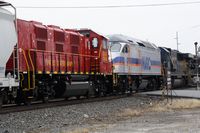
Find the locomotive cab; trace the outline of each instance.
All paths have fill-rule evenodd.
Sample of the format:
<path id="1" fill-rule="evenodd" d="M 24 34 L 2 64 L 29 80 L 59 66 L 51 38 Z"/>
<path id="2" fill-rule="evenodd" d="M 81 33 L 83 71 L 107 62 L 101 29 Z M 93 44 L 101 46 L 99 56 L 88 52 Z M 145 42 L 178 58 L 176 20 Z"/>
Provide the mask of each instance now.
<path id="1" fill-rule="evenodd" d="M 124 90 L 121 92 L 128 90 L 129 87 L 130 93 L 133 88 L 138 90 L 141 89 L 154 89 L 161 84 L 159 82 L 159 78 L 161 75 L 161 69 L 160 50 L 152 43 L 136 39 L 128 36 L 116 34 L 117 35 L 112 35 L 108 36 L 110 43 L 109 42 L 110 46 L 111 59 L 113 66 L 113 72 L 114 74 L 113 81 L 119 90 Z"/>
<path id="2" fill-rule="evenodd" d="M 110 50 L 109 48 L 110 52 L 109 51 L 110 55 L 111 58 L 110 59 L 114 65 L 114 73 L 115 71 L 119 71 L 121 70 L 116 70 L 120 67 L 117 66 L 122 65 L 123 65 L 123 68 L 121 66 L 120 69 L 124 69 L 122 70 L 125 71 L 127 70 L 124 70 L 128 68 L 125 67 L 128 65 L 126 60 L 130 54 L 131 50 L 130 52 L 130 47 L 127 43 L 123 42 L 114 42 L 110 41 L 109 44 L 110 46 Z"/>
<path id="3" fill-rule="evenodd" d="M 110 61 L 109 60 L 108 42 L 108 38 L 93 31 L 89 29 L 83 29 L 79 30 L 79 32 L 89 39 L 90 43 L 91 52 L 90 59 L 90 79 L 92 80 L 94 89 L 97 95 L 101 96 L 112 92 L 112 66 Z"/>
<path id="4" fill-rule="evenodd" d="M 91 48 L 91 73 L 100 74 L 111 74 L 112 68 L 111 69 L 111 64 L 108 59 L 109 58 L 108 45 L 108 38 L 93 31 L 89 29 L 82 29 L 78 31 L 89 39 Z"/>

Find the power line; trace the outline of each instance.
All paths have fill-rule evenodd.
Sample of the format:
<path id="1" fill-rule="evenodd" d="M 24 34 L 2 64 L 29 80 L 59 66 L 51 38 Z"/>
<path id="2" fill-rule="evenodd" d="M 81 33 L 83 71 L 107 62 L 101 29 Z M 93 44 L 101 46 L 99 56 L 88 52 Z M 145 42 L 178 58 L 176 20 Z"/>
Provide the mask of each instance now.
<path id="1" fill-rule="evenodd" d="M 38 6 L 40 7 L 36 6 L 16 6 L 16 8 L 77 8 L 81 9 L 80 8 L 84 9 L 89 8 L 126 8 L 141 7 L 153 7 L 166 6 L 181 5 L 196 4 L 200 4 L 200 1 L 194 1 L 192 2 L 182 2 L 172 3 L 168 3 L 152 4 L 146 4 L 130 5 L 112 5 L 108 6 L 110 5 L 106 6 Z"/>
<path id="2" fill-rule="evenodd" d="M 200 25 L 196 25 L 194 26 L 190 27 L 192 28 L 199 28 L 200 26 Z"/>

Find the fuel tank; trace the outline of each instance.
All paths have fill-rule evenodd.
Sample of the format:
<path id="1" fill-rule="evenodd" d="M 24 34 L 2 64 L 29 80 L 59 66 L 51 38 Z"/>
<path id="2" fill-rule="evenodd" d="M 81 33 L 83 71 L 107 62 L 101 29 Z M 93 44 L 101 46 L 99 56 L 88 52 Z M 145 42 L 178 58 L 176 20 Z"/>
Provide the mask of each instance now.
<path id="1" fill-rule="evenodd" d="M 65 82 L 66 88 L 65 86 L 65 91 L 63 96 L 65 97 L 80 96 L 88 96 L 93 94 L 94 92 L 93 93 L 93 88 L 89 81 L 78 81 L 80 82 L 76 81 L 78 82 L 74 82 L 68 83 L 70 82 Z"/>

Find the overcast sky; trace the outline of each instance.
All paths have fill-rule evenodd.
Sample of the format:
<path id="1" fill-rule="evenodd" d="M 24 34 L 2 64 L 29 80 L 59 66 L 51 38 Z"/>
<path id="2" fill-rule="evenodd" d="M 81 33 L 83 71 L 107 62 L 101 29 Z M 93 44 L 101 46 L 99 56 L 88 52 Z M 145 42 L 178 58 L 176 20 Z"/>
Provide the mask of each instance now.
<path id="1" fill-rule="evenodd" d="M 146 40 L 154 43 L 158 46 L 164 46 L 169 47 L 175 49 L 177 48 L 175 39 L 177 30 L 179 33 L 179 51 L 186 52 L 194 53 L 194 42 L 196 41 L 200 44 L 200 4 L 195 4 L 180 5 L 162 6 L 152 6 L 121 8 L 64 8 L 17 8 L 17 17 L 22 19 L 39 21 L 44 24 L 48 24 L 57 25 L 63 28 L 90 28 L 96 31 L 105 35 L 112 34 L 123 34 L 131 36 L 139 39 Z M 170 3 L 181 2 L 186 2 L 199 1 L 197 0 L 7 0 L 17 7 L 56 7 L 93 6 L 102 6 L 125 5 L 138 5 Z"/>

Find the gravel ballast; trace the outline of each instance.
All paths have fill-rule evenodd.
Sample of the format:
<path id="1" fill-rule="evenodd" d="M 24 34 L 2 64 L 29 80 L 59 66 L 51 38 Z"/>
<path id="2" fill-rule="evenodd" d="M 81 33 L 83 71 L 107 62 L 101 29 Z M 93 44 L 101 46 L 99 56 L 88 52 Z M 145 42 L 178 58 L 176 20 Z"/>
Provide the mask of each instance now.
<path id="1" fill-rule="evenodd" d="M 156 100 L 146 96 L 138 96 L 134 96 L 118 99 L 106 101 L 89 103 L 80 104 L 60 107 L 49 108 L 30 111 L 20 112 L 16 113 L 4 114 L 0 115 L 0 132 L 3 133 L 60 133 L 64 133 L 74 128 L 79 128 L 86 124 L 90 124 L 93 122 L 103 121 L 108 123 L 114 121 L 116 121 L 115 114 L 120 112 L 122 109 L 129 108 L 138 108 L 150 106 L 152 101 Z"/>

